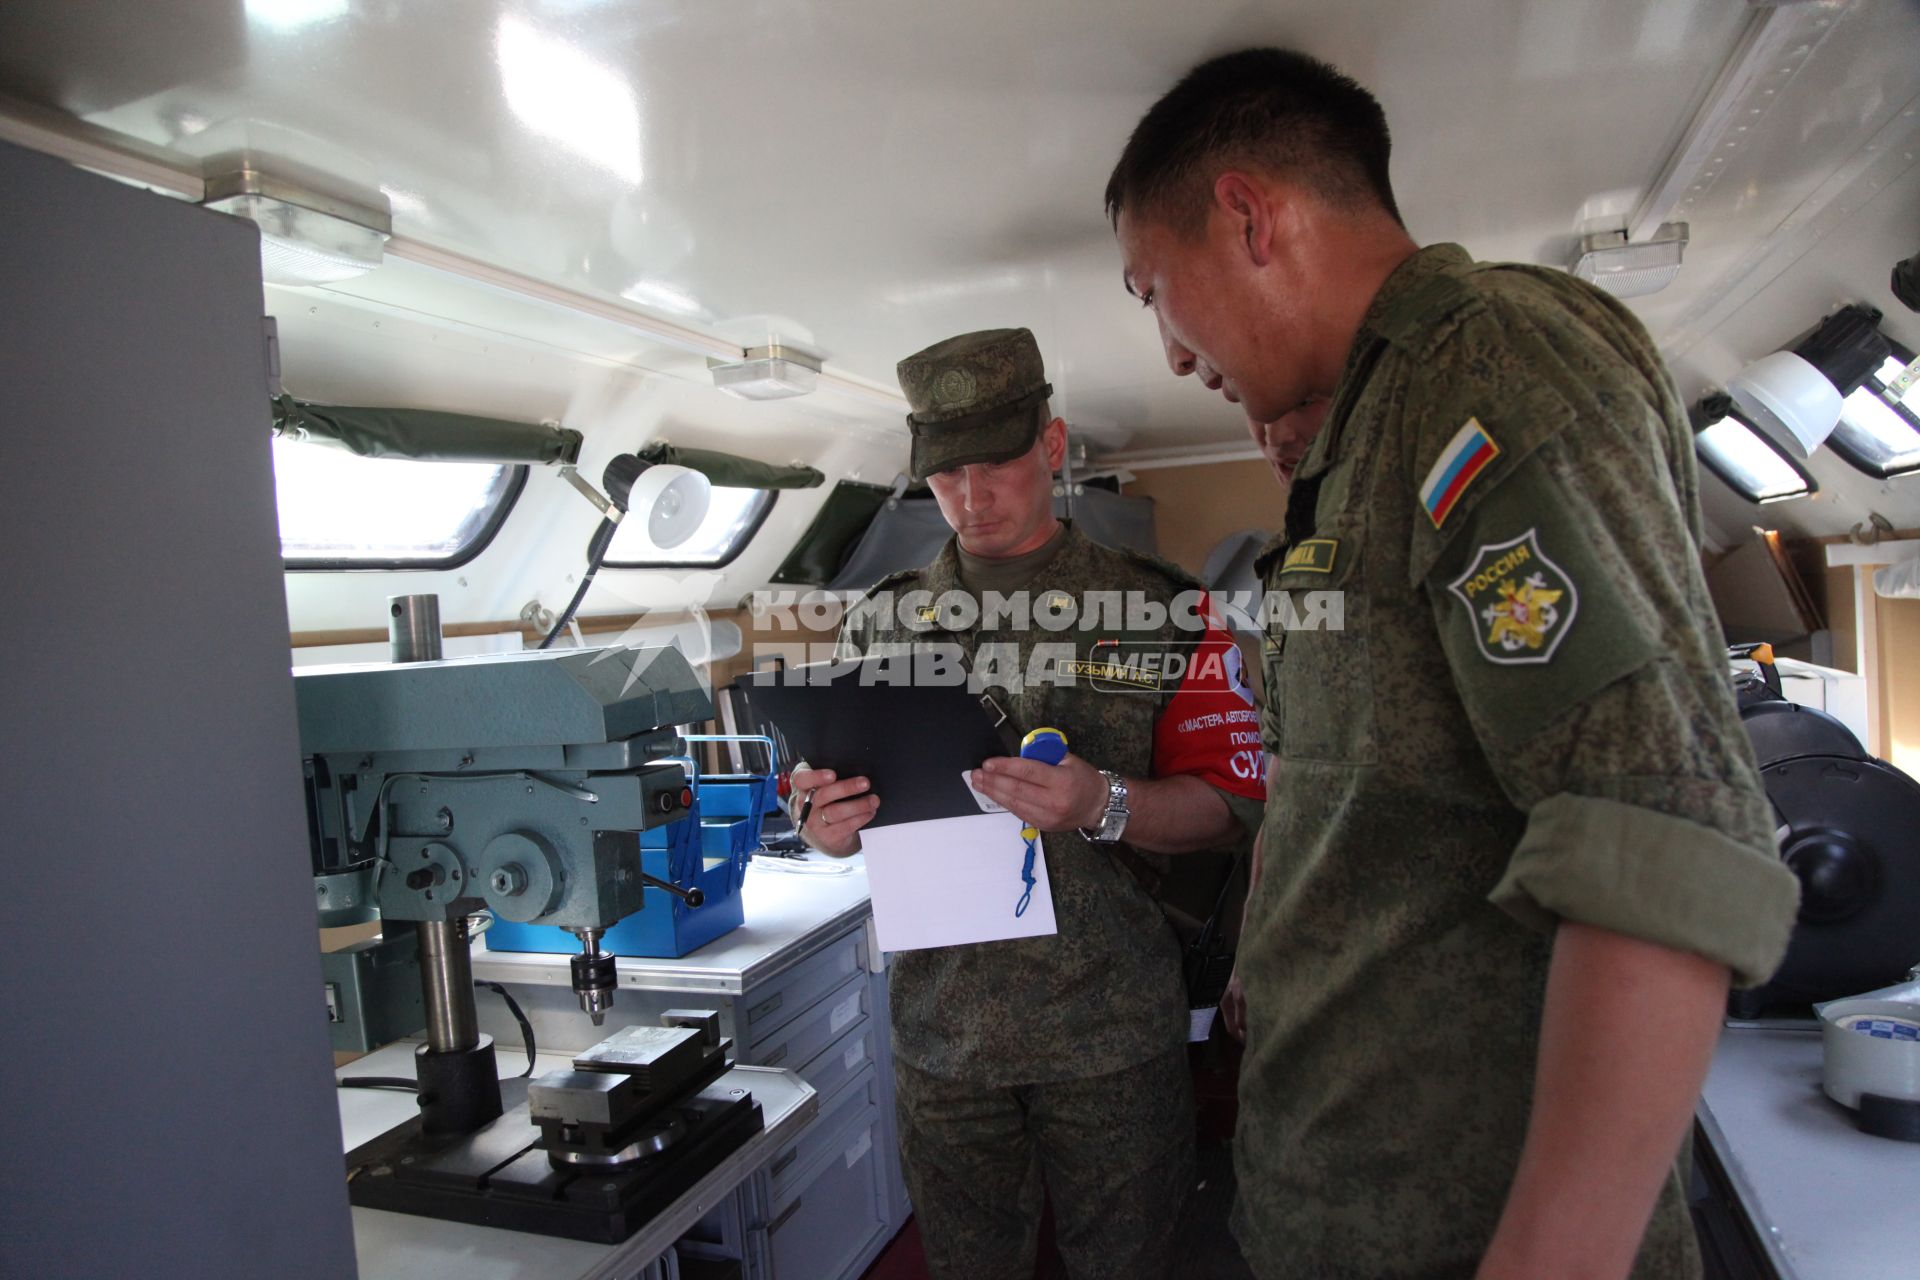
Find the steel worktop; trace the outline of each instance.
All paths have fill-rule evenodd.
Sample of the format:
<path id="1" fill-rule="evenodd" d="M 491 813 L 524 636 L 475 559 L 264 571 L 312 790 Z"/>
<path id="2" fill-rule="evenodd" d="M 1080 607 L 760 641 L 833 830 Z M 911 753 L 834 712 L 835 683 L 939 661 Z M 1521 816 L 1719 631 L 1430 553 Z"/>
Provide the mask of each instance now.
<path id="1" fill-rule="evenodd" d="M 1861 1133 L 1851 1114 L 1821 1091 L 1823 1052 L 1818 1030 L 1733 1027 L 1723 1032 L 1695 1115 L 1768 1261 L 1782 1280 L 1906 1280 L 1920 1271 L 1920 1146 Z"/>
<path id="2" fill-rule="evenodd" d="M 748 866 L 742 891 L 746 923 L 687 956 L 676 958 L 621 958 L 616 962 L 620 989 L 703 992 L 737 996 L 807 958 L 815 950 L 869 915 L 868 877 L 862 856 L 838 859 L 810 852 L 804 865 L 828 869 L 812 874 L 767 868 L 758 857 Z M 508 983 L 567 986 L 571 979 L 566 955 L 488 951 L 483 934 L 473 950 L 473 970 L 477 978 Z"/>

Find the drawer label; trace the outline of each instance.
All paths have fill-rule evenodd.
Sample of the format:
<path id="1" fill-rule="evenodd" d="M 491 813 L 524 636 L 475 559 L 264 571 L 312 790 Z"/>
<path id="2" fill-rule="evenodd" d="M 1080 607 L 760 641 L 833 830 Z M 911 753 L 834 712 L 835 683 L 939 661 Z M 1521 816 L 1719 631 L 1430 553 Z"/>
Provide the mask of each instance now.
<path id="1" fill-rule="evenodd" d="M 830 1034 L 837 1034 L 852 1023 L 860 1014 L 860 992 L 856 990 L 840 1002 L 832 1011 L 830 1018 Z"/>
<path id="2" fill-rule="evenodd" d="M 845 1070 L 850 1073 L 857 1071 L 864 1059 L 864 1051 L 865 1045 L 864 1038 L 858 1038 L 846 1049 L 843 1060 Z"/>
<path id="3" fill-rule="evenodd" d="M 849 1168 L 868 1153 L 872 1146 L 871 1129 L 868 1129 L 848 1148 L 844 1156 L 845 1164 Z"/>

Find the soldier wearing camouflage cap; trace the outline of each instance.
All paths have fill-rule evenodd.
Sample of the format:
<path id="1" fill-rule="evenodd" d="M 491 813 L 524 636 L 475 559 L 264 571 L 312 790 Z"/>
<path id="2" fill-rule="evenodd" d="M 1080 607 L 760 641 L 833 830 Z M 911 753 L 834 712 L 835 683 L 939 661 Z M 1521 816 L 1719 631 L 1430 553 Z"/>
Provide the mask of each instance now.
<path id="1" fill-rule="evenodd" d="M 1102 644 L 1171 647 L 1203 643 L 1179 629 L 1171 604 L 1198 583 L 1156 559 L 1097 545 L 1052 515 L 1051 478 L 1065 451 L 1065 423 L 1051 416 L 1039 349 L 1025 328 L 959 335 L 899 362 L 899 378 L 911 406 L 912 474 L 927 481 L 955 536 L 928 567 L 887 578 L 849 612 L 841 637 L 845 656 L 875 656 L 938 646 L 975 658 L 999 650 L 1023 673 L 1044 641 L 1066 649 L 1045 677 L 996 694 L 1020 733 L 1045 725 L 1065 732 L 1071 753 L 1056 766 L 1010 757 L 988 761 L 973 779 L 977 789 L 1041 831 L 1058 932 L 1051 936 L 899 952 L 888 965 L 899 1123 L 905 1171 L 932 1274 L 942 1280 L 1027 1280 L 1032 1275 L 1043 1192 L 1052 1202 L 1059 1250 L 1076 1280 L 1162 1280 L 1175 1272 L 1174 1231 L 1190 1187 L 1194 1160 L 1193 1100 L 1185 1050 L 1188 1020 L 1177 944 L 1159 907 L 1121 859 L 1137 852 L 1196 855 L 1162 862 L 1173 874 L 1224 873 L 1259 820 L 1258 752 L 1236 751 L 1227 726 L 1257 719 L 1250 696 L 1219 663 L 1177 679 L 1100 679 Z M 1052 605 L 1100 594 L 1158 606 L 1158 619 L 1137 634 L 1083 625 L 1064 633 L 916 608 L 904 616 L 882 603 L 912 590 L 934 601 L 1025 592 Z M 868 795 L 866 779 L 796 770 L 794 793 L 813 796 L 804 834 L 815 847 L 844 856 L 886 798 Z M 1216 658 L 1231 642 L 1211 633 Z"/>
<path id="2" fill-rule="evenodd" d="M 1196 68 L 1146 115 L 1128 143 L 1106 191 L 1131 291 L 1153 309 L 1173 372 L 1196 375 L 1245 409 L 1263 451 L 1292 484 L 1261 563 L 1269 590 L 1343 592 L 1344 630 L 1272 630 L 1265 641 L 1271 792 L 1240 948 L 1248 1043 L 1240 1082 L 1237 1236 L 1261 1277 L 1693 1277 L 1699 1262 L 1676 1156 L 1716 1039 L 1729 983 L 1763 982 L 1781 957 L 1795 916 L 1796 881 L 1775 855 L 1772 817 L 1731 695 L 1719 630 L 1703 579 L 1693 443 L 1683 406 L 1644 329 L 1620 303 L 1558 270 L 1474 262 L 1458 245 L 1417 246 L 1401 224 L 1387 177 L 1389 138 L 1380 105 L 1354 82 L 1303 54 L 1269 48 L 1224 56 Z"/>
<path id="3" fill-rule="evenodd" d="M 930 475 L 976 463 L 1004 463 L 1029 452 L 1050 418 L 1048 400 L 1054 388 L 1046 380 L 1038 345 L 1029 329 L 984 330 L 944 340 L 898 362 L 897 376 L 913 410 L 907 419 L 912 437 L 910 464 L 912 479 L 923 483 Z"/>

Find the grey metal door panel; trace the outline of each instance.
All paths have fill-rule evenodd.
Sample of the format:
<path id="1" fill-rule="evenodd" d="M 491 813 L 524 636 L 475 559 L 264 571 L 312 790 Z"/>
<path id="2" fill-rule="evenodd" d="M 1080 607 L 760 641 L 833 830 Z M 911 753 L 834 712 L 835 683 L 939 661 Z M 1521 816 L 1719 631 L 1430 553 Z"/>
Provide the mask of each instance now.
<path id="1" fill-rule="evenodd" d="M 90 1276 L 352 1276 L 354 1260 L 323 1011 L 267 428 L 256 234 L 246 225 L 0 144 L 0 639 L 0 967 L 8 1051 L 0 1056 L 0 1205 L 0 1274 Z"/>

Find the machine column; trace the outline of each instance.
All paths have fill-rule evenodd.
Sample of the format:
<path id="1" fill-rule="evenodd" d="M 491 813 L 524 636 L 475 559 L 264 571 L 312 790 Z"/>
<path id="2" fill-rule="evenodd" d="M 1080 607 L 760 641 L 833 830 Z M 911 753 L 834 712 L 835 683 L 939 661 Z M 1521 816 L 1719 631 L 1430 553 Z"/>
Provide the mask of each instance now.
<path id="1" fill-rule="evenodd" d="M 427 1132 L 452 1135 L 471 1132 L 503 1113 L 492 1040 L 478 1034 L 469 942 L 464 919 L 417 922 L 428 1043 L 416 1052 L 416 1070 L 423 1127 Z M 389 637 L 391 661 L 396 664 L 438 660 L 444 655 L 437 594 L 418 594 L 389 597 Z"/>

